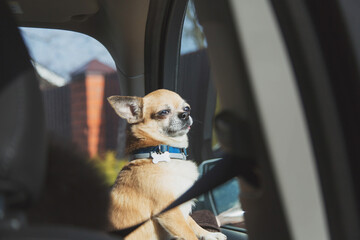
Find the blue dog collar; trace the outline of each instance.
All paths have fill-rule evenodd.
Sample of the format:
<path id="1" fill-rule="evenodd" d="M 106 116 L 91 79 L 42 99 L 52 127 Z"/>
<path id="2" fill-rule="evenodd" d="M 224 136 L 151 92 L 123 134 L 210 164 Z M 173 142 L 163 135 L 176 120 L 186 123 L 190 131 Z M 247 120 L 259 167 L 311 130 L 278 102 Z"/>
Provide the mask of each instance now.
<path id="1" fill-rule="evenodd" d="M 131 156 L 131 160 L 140 159 L 152 159 L 154 153 L 161 154 L 168 152 L 171 159 L 177 159 L 186 160 L 187 154 L 186 148 L 179 148 L 166 145 L 157 145 L 159 146 L 154 146 L 143 148 L 138 149 L 132 152 Z"/>

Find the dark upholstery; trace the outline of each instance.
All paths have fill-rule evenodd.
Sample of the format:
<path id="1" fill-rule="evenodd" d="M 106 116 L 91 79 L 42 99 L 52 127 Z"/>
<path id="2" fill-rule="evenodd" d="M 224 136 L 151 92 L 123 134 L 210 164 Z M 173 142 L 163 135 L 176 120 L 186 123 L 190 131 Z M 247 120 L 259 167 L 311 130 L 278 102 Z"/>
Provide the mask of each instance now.
<path id="1" fill-rule="evenodd" d="M 28 53 L 17 28 L 14 20 L 6 5 L 6 1 L 0 0 L 0 82 L 0 111 L 1 115 L 0 120 L 0 195 L 5 197 L 5 202 L 9 207 L 22 206 L 26 206 L 39 196 L 43 183 L 45 168 L 45 159 L 46 151 L 44 117 L 42 100 L 37 80 L 32 67 Z"/>
<path id="2" fill-rule="evenodd" d="M 56 240 L 121 240 L 121 238 L 115 238 L 105 233 L 77 228 L 70 228 L 60 227 L 49 226 L 45 227 L 37 227 L 25 228 L 20 231 L 4 231 L 0 233 L 0 239 L 9 240 L 47 240 L 51 239 Z"/>

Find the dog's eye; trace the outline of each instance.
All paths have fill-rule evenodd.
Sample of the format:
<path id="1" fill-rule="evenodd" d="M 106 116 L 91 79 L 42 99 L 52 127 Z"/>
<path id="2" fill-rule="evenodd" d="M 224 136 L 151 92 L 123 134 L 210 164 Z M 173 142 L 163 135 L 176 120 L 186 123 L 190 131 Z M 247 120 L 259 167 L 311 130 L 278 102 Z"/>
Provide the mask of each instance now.
<path id="1" fill-rule="evenodd" d="M 187 112 L 189 112 L 191 110 L 189 106 L 185 106 L 187 107 L 184 107 L 184 111 Z"/>
<path id="2" fill-rule="evenodd" d="M 169 114 L 170 112 L 170 110 L 163 110 L 159 112 L 158 111 L 158 115 L 164 116 Z"/>

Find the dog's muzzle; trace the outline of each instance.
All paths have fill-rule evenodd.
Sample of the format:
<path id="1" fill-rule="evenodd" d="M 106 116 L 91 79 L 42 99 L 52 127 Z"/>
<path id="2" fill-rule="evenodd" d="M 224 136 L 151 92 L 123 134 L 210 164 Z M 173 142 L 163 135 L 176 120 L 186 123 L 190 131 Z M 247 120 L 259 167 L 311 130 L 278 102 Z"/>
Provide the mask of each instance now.
<path id="1" fill-rule="evenodd" d="M 182 120 L 188 120 L 190 115 L 190 112 L 183 112 L 179 114 L 178 117 Z"/>

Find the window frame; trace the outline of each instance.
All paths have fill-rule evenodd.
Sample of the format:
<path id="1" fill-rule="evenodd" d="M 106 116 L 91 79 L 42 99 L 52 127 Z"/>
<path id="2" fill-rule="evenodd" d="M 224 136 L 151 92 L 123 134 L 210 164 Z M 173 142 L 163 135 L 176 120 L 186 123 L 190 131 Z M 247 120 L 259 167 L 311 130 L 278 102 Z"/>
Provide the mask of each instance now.
<path id="1" fill-rule="evenodd" d="M 176 92 L 177 88 L 178 68 L 180 55 L 181 37 L 186 10 L 188 1 L 178 0 L 166 1 L 168 0 L 162 0 L 160 1 L 150 1 L 145 33 L 145 94 L 149 93 L 157 89 L 165 88 Z"/>

